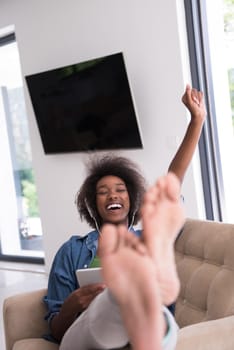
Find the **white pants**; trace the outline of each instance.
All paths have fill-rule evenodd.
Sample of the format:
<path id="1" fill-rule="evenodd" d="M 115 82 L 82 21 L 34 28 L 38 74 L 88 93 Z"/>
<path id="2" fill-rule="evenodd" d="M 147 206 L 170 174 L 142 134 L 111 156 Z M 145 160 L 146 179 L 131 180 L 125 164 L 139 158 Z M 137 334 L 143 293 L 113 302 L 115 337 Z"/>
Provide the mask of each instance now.
<path id="1" fill-rule="evenodd" d="M 66 332 L 63 338 L 59 350 L 78 350 L 111 349 L 124 347 L 128 342 L 128 337 L 121 318 L 119 307 L 108 290 L 106 289 L 94 299 L 90 305 L 70 327 Z M 173 317 L 166 308 L 163 311 L 167 320 L 168 326 L 168 332 L 163 342 L 163 350 L 173 350 L 176 344 L 178 327 Z"/>

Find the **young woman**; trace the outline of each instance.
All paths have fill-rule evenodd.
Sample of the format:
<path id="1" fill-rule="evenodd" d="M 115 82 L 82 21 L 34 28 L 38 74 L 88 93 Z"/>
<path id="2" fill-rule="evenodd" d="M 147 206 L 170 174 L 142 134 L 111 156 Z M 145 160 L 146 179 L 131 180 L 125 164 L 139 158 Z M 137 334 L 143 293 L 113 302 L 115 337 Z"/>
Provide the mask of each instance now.
<path id="1" fill-rule="evenodd" d="M 91 304 L 71 326 L 64 335 L 60 348 L 61 350 L 90 349 L 110 349 L 124 347 L 129 341 L 133 350 L 153 350 L 166 349 L 171 350 L 175 348 L 177 337 L 177 326 L 172 316 L 164 306 L 165 289 L 167 297 L 176 298 L 179 290 L 179 282 L 176 271 L 173 246 L 176 237 L 184 222 L 184 212 L 180 200 L 180 183 L 173 173 L 168 173 L 168 175 L 159 179 L 155 185 L 146 192 L 141 209 L 143 229 L 142 240 L 127 229 L 125 222 L 118 224 L 104 224 L 101 230 L 98 253 L 100 257 L 103 270 L 103 275 L 107 288 L 95 298 Z"/>
<path id="2" fill-rule="evenodd" d="M 107 325 L 111 326 L 111 322 L 99 322 L 89 319 L 90 314 L 100 316 L 99 310 L 107 310 L 108 308 L 103 308 L 103 304 L 108 305 L 108 295 L 105 284 L 95 284 L 79 288 L 75 273 L 77 269 L 89 267 L 96 257 L 100 234 L 100 227 L 107 222 L 116 225 L 124 225 L 126 229 L 134 232 L 136 236 L 141 236 L 141 231 L 134 231 L 133 226 L 140 220 L 140 207 L 146 188 L 145 181 L 136 165 L 126 158 L 107 156 L 100 159 L 96 158 L 90 165 L 87 177 L 78 193 L 76 202 L 80 215 L 95 229 L 84 236 L 73 236 L 60 248 L 56 255 L 51 269 L 48 286 L 48 294 L 44 299 L 48 308 L 47 318 L 50 323 L 52 338 L 59 343 L 66 332 L 72 325 L 80 330 L 78 338 L 73 338 L 79 333 L 73 331 L 71 337 L 66 334 L 61 346 L 62 350 L 68 349 L 67 345 L 67 339 L 71 340 L 69 344 L 69 350 L 77 348 L 84 350 L 89 349 L 91 345 L 86 345 L 87 335 L 83 330 L 90 332 L 90 322 L 96 326 L 91 333 L 109 334 L 110 338 L 107 342 L 105 338 L 97 340 L 95 334 L 92 345 L 93 349 L 105 349 L 123 346 L 129 340 L 126 336 L 120 345 L 118 335 L 116 344 L 111 332 L 106 329 Z M 203 97 L 202 93 L 187 86 L 182 100 L 191 113 L 191 119 L 183 140 L 176 154 L 169 167 L 169 171 L 175 174 L 181 183 L 192 158 L 200 136 L 206 113 Z M 171 286 L 167 284 L 161 286 L 162 303 L 167 306 L 176 299 L 178 291 L 171 294 Z M 89 312 L 91 306 L 96 308 L 95 311 Z"/>

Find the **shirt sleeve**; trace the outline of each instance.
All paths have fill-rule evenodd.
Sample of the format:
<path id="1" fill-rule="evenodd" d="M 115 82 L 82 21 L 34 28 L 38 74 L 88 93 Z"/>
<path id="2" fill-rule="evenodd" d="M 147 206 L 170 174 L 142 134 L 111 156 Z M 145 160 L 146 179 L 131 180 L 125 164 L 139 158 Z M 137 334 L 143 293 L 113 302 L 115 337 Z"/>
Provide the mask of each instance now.
<path id="1" fill-rule="evenodd" d="M 76 270 L 72 256 L 72 239 L 63 244 L 56 254 L 52 266 L 49 276 L 48 286 L 48 290 L 47 294 L 43 299 L 48 308 L 48 312 L 45 317 L 46 320 L 50 321 L 53 316 L 58 313 L 64 301 L 69 295 L 73 291 L 78 288 L 78 286 L 75 271 Z"/>

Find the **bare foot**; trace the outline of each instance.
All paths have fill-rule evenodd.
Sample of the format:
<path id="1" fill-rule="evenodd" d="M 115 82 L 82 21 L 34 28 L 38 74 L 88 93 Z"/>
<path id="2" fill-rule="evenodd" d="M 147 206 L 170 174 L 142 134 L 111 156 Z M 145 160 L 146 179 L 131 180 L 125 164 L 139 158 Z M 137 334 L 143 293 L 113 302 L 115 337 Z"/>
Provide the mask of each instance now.
<path id="1" fill-rule="evenodd" d="M 179 181 L 175 175 L 169 172 L 166 176 L 160 178 L 145 194 L 141 210 L 143 230 L 143 239 L 150 255 L 154 261 L 157 271 L 157 276 L 161 291 L 162 299 L 163 304 L 168 305 L 175 301 L 178 295 L 180 286 L 179 280 L 177 274 L 174 258 L 174 242 L 178 234 L 184 223 L 185 218 L 184 211 L 180 202 L 180 185 Z"/>
<path id="2" fill-rule="evenodd" d="M 157 350 L 161 349 L 161 344 L 164 331 L 164 324 L 160 292 L 157 279 L 151 277 L 155 275 L 155 263 L 148 254 L 145 246 L 130 232 L 128 232 L 126 227 L 107 224 L 103 226 L 99 244 L 99 255 L 101 259 L 104 280 L 120 307 L 121 312 L 131 345 L 134 350 Z"/>

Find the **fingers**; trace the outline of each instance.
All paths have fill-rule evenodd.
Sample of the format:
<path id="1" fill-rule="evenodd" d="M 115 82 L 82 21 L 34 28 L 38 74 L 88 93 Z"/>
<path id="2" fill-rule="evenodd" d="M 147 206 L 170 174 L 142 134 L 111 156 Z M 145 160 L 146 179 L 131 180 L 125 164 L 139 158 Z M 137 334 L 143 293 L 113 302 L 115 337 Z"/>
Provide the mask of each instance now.
<path id="1" fill-rule="evenodd" d="M 183 103 L 187 104 L 191 104 L 193 102 L 200 106 L 200 105 L 203 100 L 203 92 L 200 91 L 194 88 L 190 88 L 192 87 L 188 84 L 186 86 L 185 92 L 182 98 Z"/>
<path id="2" fill-rule="evenodd" d="M 203 94 L 202 92 L 197 90 L 194 88 L 192 89 L 191 90 L 191 99 L 199 106 L 203 99 Z"/>
<path id="3" fill-rule="evenodd" d="M 70 297 L 72 297 L 74 301 L 73 303 L 77 313 L 84 311 L 98 294 L 102 293 L 106 286 L 105 284 L 99 284 L 94 284 L 81 287 L 74 291 L 70 294 Z"/>

